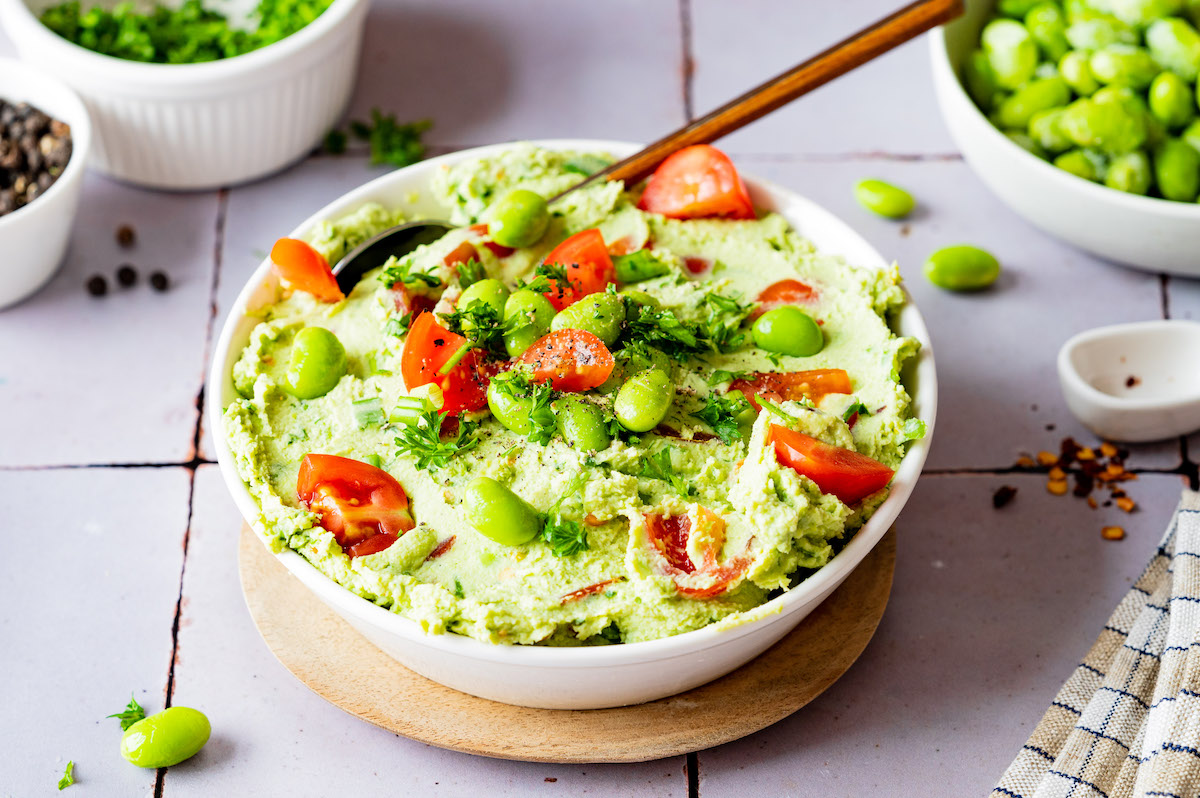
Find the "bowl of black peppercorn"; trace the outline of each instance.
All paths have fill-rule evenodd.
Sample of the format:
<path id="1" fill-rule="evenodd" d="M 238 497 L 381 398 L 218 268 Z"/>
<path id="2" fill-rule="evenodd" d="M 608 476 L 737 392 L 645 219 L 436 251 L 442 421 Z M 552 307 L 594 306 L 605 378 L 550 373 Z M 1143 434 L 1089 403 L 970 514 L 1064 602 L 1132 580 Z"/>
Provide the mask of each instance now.
<path id="1" fill-rule="evenodd" d="M 17 303 L 32 294 L 52 278 L 64 258 L 78 205 L 91 136 L 91 126 L 85 107 L 76 94 L 62 82 L 30 66 L 10 59 L 0 59 L 0 254 L 0 308 Z"/>

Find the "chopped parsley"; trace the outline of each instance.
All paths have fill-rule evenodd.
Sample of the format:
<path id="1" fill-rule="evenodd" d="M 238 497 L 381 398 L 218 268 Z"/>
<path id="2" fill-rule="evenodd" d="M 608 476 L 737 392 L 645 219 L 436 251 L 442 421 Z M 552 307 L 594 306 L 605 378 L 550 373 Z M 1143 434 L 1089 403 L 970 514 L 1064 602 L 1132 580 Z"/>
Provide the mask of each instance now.
<path id="1" fill-rule="evenodd" d="M 905 421 L 902 430 L 902 436 L 905 441 L 909 441 L 923 439 L 927 431 L 927 426 L 925 422 L 917 418 L 910 418 Z"/>
<path id="2" fill-rule="evenodd" d="M 131 693 L 131 698 L 125 709 L 121 712 L 106 716 L 108 718 L 115 718 L 119 720 L 122 730 L 126 730 L 135 723 L 145 718 L 145 712 Z"/>
<path id="3" fill-rule="evenodd" d="M 442 285 L 442 281 L 438 276 L 426 272 L 413 270 L 414 261 L 410 259 L 403 260 L 392 257 L 385 264 L 379 276 L 379 281 L 389 287 L 401 284 L 408 286 L 414 286 L 421 284 L 430 288 L 435 288 Z"/>
<path id="4" fill-rule="evenodd" d="M 384 328 L 385 333 L 393 336 L 400 337 L 406 335 L 411 324 L 413 316 L 412 312 L 410 312 L 398 317 L 394 316 L 389 319 Z"/>
<path id="5" fill-rule="evenodd" d="M 344 131 L 336 129 L 331 129 L 327 133 L 323 142 L 323 149 L 330 154 L 341 154 L 345 152 L 347 144 L 347 135 Z"/>
<path id="6" fill-rule="evenodd" d="M 708 386 L 714 386 L 732 382 L 736 380 L 743 379 L 753 374 L 753 372 L 747 371 L 733 371 L 721 369 L 716 369 L 711 373 L 707 379 Z"/>
<path id="7" fill-rule="evenodd" d="M 351 406 L 358 429 L 361 430 L 370 427 L 379 427 L 385 420 L 385 416 L 380 397 L 371 397 L 363 399 L 352 401 Z"/>
<path id="8" fill-rule="evenodd" d="M 571 556 L 589 548 L 586 531 L 579 522 L 566 519 L 562 516 L 561 506 L 580 491 L 587 480 L 586 472 L 581 471 L 572 480 L 558 500 L 546 513 L 542 514 L 542 528 L 541 537 L 550 547 L 553 554 L 559 557 Z"/>
<path id="9" fill-rule="evenodd" d="M 370 161 L 372 165 L 387 164 L 399 167 L 409 166 L 423 159 L 427 150 L 421 138 L 432 126 L 432 120 L 426 119 L 404 124 L 399 123 L 393 114 L 385 114 L 378 108 L 372 108 L 370 122 L 354 121 L 350 122 L 350 132 L 357 138 L 368 142 L 370 150 Z"/>
<path id="10" fill-rule="evenodd" d="M 740 346 L 746 341 L 746 334 L 740 327 L 753 309 L 752 305 L 742 303 L 732 297 L 711 292 L 705 298 L 705 306 L 707 310 L 707 316 L 701 327 L 704 336 L 716 351 L 727 352 Z"/>
<path id="11" fill-rule="evenodd" d="M 486 278 L 487 274 L 483 264 L 475 258 L 472 258 L 458 265 L 456 272 L 458 285 L 463 289 Z"/>
<path id="12" fill-rule="evenodd" d="M 448 415 L 429 410 L 422 413 L 418 423 L 404 427 L 394 441 L 400 454 L 408 454 L 415 458 L 417 469 L 424 470 L 445 468 L 455 456 L 475 448 L 480 443 L 475 423 L 461 419 L 456 434 L 443 440 L 440 434 L 442 423 Z"/>
<path id="13" fill-rule="evenodd" d="M 71 0 L 45 9 L 38 17 L 46 27 L 68 41 L 98 53 L 132 61 L 172 64 L 185 64 L 216 61 L 244 54 L 281 40 L 305 27 L 325 11 L 332 0 L 260 0 L 252 16 L 258 22 L 245 28 L 234 27 L 223 13 L 209 9 L 199 0 L 185 0 L 177 8 L 158 3 L 146 10 L 138 10 L 132 2 L 121 2 L 109 9 L 89 4 L 86 10 L 78 0 Z"/>
<path id="14" fill-rule="evenodd" d="M 852 418 L 856 416 L 867 416 L 871 415 L 870 410 L 860 401 L 856 401 L 844 410 L 842 417 L 848 424 Z"/>
<path id="15" fill-rule="evenodd" d="M 538 293 L 546 293 L 555 289 L 566 290 L 571 286 L 565 266 L 557 264 L 547 264 L 543 263 L 536 268 L 533 279 L 517 283 L 517 288 L 529 290 Z"/>
<path id="16" fill-rule="evenodd" d="M 668 445 L 652 455 L 643 455 L 640 460 L 641 470 L 638 476 L 644 478 L 665 481 L 682 497 L 687 498 L 696 494 L 696 488 L 687 482 L 685 478 L 675 472 L 671 458 L 671 451 L 673 447 Z"/>
<path id="17" fill-rule="evenodd" d="M 677 360 L 686 361 L 690 355 L 712 352 L 727 352 L 743 344 L 747 334 L 741 330 L 741 324 L 749 314 L 752 306 L 743 304 L 731 297 L 719 294 L 709 294 L 704 301 L 707 316 L 700 322 L 682 320 L 670 309 L 659 309 L 643 306 L 636 318 L 629 322 L 625 337 L 628 342 L 640 342 L 654 346 Z"/>
<path id="18" fill-rule="evenodd" d="M 615 622 L 612 622 L 599 632 L 600 637 L 611 643 L 621 643 L 621 633 L 619 628 Z M 608 591 L 604 594 L 606 598 L 610 598 L 615 595 L 615 591 Z"/>
<path id="19" fill-rule="evenodd" d="M 507 330 L 505 322 L 493 306 L 482 300 L 477 299 L 470 302 L 469 307 L 456 309 L 440 316 L 440 321 L 448 331 L 466 337 L 469 348 L 489 349 L 500 354 L 505 354 L 503 337 Z M 457 359 L 451 358 L 451 368 L 457 364 Z"/>
<path id="20" fill-rule="evenodd" d="M 550 383 L 536 383 L 529 379 L 528 373 L 523 368 L 514 368 L 493 378 L 492 382 L 498 393 L 502 393 L 516 402 L 530 402 L 529 415 L 531 427 L 526 436 L 530 441 L 543 445 L 547 445 L 557 431 L 556 419 L 551 406 L 554 393 Z"/>
<path id="21" fill-rule="evenodd" d="M 742 423 L 754 417 L 753 407 L 741 392 L 735 391 L 723 397 L 711 392 L 707 397 L 705 407 L 692 415 L 706 423 L 720 438 L 724 444 L 729 445 L 742 440 Z"/>
<path id="22" fill-rule="evenodd" d="M 74 784 L 75 780 L 73 774 L 73 769 L 74 765 L 73 761 L 68 761 L 63 775 L 59 780 L 57 784 L 58 790 L 60 791 Z"/>
<path id="23" fill-rule="evenodd" d="M 453 593 L 456 598 L 461 600 L 461 599 L 465 598 L 465 592 L 461 583 L 459 579 L 456 578 L 454 581 L 454 589 Z"/>

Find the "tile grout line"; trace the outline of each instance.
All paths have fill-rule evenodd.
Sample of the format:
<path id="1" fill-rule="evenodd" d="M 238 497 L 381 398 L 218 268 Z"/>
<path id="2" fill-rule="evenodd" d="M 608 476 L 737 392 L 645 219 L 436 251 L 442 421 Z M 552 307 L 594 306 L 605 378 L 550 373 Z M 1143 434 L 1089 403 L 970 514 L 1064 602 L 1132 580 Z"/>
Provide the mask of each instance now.
<path id="1" fill-rule="evenodd" d="M 0 472 L 18 472 L 97 469 L 151 469 L 182 468 L 190 470 L 194 470 L 203 465 L 214 465 L 217 461 L 196 457 L 186 461 L 136 462 L 120 463 L 87 463 L 39 465 L 0 465 Z"/>
<path id="2" fill-rule="evenodd" d="M 688 787 L 688 794 L 689 798 L 699 798 L 699 773 L 698 752 L 690 752 L 686 754 L 685 765 Z"/>
<path id="3" fill-rule="evenodd" d="M 206 326 L 200 387 L 196 397 L 197 413 L 191 448 L 192 458 L 186 465 L 189 473 L 189 491 L 178 592 L 171 632 L 171 649 L 163 709 L 172 707 L 183 597 L 192 522 L 194 515 L 196 484 L 198 465 L 202 462 L 199 456 L 205 405 L 205 379 L 212 342 L 212 336 L 218 309 L 218 296 L 226 215 L 228 204 L 228 189 L 220 189 L 217 193 L 217 211 L 215 221 L 213 261 L 213 274 L 210 287 L 210 311 Z M 163 798 L 167 768 L 159 768 L 156 773 L 154 798 Z"/>

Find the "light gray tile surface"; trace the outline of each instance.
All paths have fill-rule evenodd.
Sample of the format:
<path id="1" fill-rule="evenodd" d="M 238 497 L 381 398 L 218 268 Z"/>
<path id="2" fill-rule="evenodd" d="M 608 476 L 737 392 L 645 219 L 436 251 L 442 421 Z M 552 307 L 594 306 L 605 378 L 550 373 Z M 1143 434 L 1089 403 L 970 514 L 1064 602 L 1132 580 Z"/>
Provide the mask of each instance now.
<path id="1" fill-rule="evenodd" d="M 236 576 L 237 514 L 214 466 L 199 465 L 193 498 L 188 469 L 170 467 L 41 469 L 45 464 L 192 463 L 199 393 L 212 340 L 239 289 L 273 241 L 327 202 L 379 173 L 356 146 L 347 156 L 312 158 L 267 180 L 219 194 L 155 194 L 90 176 L 70 257 L 50 287 L 0 320 L 0 501 L 10 512 L 0 570 L 0 601 L 19 610 L 0 614 L 0 673 L 6 686 L 0 712 L 0 796 L 47 794 L 71 757 L 80 781 L 69 795 L 152 795 L 156 777 L 120 762 L 116 721 L 100 719 L 123 705 L 131 688 L 149 709 L 161 708 L 170 666 L 176 605 L 180 607 L 173 701 L 205 709 L 215 722 L 214 740 L 198 758 L 167 773 L 162 795 L 687 795 L 683 759 L 645 765 L 573 768 L 502 762 L 449 753 L 399 738 L 345 715 L 309 692 L 271 657 L 245 610 Z M 1143 508 L 1131 517 L 1047 494 L 1039 476 L 963 473 L 1007 468 L 1021 452 L 1053 447 L 1066 433 L 1090 439 L 1066 413 L 1053 372 L 1054 353 L 1068 335 L 1088 327 L 1162 315 L 1159 277 L 1120 270 L 1058 244 L 1005 210 L 956 157 L 932 99 L 925 42 L 914 42 L 723 142 L 743 169 L 805 193 L 850 223 L 901 269 L 932 330 L 939 366 L 942 407 L 927 475 L 901 519 L 897 577 L 889 612 L 860 662 L 824 696 L 786 721 L 749 738 L 699 755 L 699 795 L 963 795 L 984 793 L 1007 763 L 1147 557 L 1174 503 L 1180 477 L 1144 474 L 1130 489 Z M 434 149 L 518 138 L 576 136 L 649 140 L 682 123 L 687 105 L 700 114 L 893 9 L 889 0 L 832 3 L 712 0 L 453 2 L 374 0 L 351 117 L 363 117 L 375 104 L 405 120 L 432 117 Z M 932 248 L 962 241 L 985 245 L 1003 260 L 1007 274 L 993 291 L 977 296 L 946 295 L 922 280 L 919 267 Z M 923 207 L 907 224 L 873 218 L 852 202 L 850 186 L 863 176 L 881 176 L 912 189 Z M 90 273 L 112 273 L 122 260 L 170 273 L 174 288 L 161 296 L 142 286 L 93 301 L 82 288 Z M 1172 278 L 1166 285 L 1171 317 L 1200 319 L 1200 284 Z M 1170 470 L 1180 463 L 1180 447 L 1169 443 L 1134 448 L 1131 466 Z M 137 225 L 141 244 L 128 254 L 115 248 L 112 230 L 126 220 Z M 1097 530 L 1108 520 L 1124 522 L 1131 536 L 1120 544 L 1102 541 Z M 1006 482 L 1021 489 L 1010 508 L 993 511 L 990 494 Z M 188 513 L 192 519 L 182 597 L 178 585 Z M 213 457 L 207 429 L 198 456 Z M 0 56 L 12 53 L 0 32 Z"/>

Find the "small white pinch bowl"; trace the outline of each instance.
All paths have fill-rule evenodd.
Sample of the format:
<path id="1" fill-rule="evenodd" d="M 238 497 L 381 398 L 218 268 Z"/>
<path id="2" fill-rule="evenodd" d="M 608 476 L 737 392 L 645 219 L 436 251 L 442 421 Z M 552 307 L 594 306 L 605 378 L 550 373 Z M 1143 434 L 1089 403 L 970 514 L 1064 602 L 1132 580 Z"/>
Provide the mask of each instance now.
<path id="1" fill-rule="evenodd" d="M 1159 320 L 1101 327 L 1076 335 L 1065 343 L 1059 352 L 1057 364 L 1061 388 L 1070 410 L 1084 425 L 1102 438 L 1122 442 L 1142 442 L 1177 437 L 1200 429 L 1200 322 L 1177 320 Z"/>
<path id="2" fill-rule="evenodd" d="M 993 126 L 969 97 L 960 80 L 961 67 L 969 53 L 978 46 L 979 34 L 995 3 L 991 0 L 967 0 L 964 16 L 929 33 L 933 80 L 940 110 L 955 143 L 974 173 L 1010 208 L 1034 226 L 1100 258 L 1143 269 L 1200 277 L 1200 204 L 1130 194 L 1079 178 L 1024 150 Z"/>
<path id="3" fill-rule="evenodd" d="M 0 20 L 22 59 L 60 78 L 81 95 L 92 117 L 96 133 L 92 167 L 118 179 L 150 188 L 194 190 L 232 185 L 268 175 L 303 157 L 318 143 L 346 109 L 352 91 L 369 0 L 334 0 L 321 16 L 292 35 L 253 52 L 218 61 L 193 64 L 142 63 L 98 54 L 59 37 L 38 20 L 39 13 L 60 0 L 0 0 Z M 251 14 L 257 0 L 226 0 L 216 5 L 236 24 Z M 120 0 L 82 0 L 84 7 L 114 5 Z"/>
<path id="4" fill-rule="evenodd" d="M 890 494 L 869 521 L 826 566 L 793 589 L 768 603 L 764 616 L 730 629 L 709 627 L 661 639 L 622 645 L 570 648 L 490 644 L 457 634 L 425 634 L 418 624 L 362 598 L 329 579 L 295 551 L 285 550 L 276 556 L 305 586 L 376 646 L 414 672 L 462 692 L 509 704 L 552 709 L 593 709 L 642 703 L 683 692 L 729 673 L 775 644 L 841 584 L 886 533 L 912 492 L 931 444 L 937 397 L 933 352 L 924 320 L 910 300 L 894 321 L 898 332 L 919 339 L 923 350 L 905 373 L 916 416 L 928 423 L 927 436 L 912 445 L 895 473 Z M 225 323 L 215 350 L 206 392 L 218 461 L 228 488 L 248 524 L 258 528 L 260 510 L 237 472 L 223 429 L 222 411 L 237 397 L 230 372 L 259 320 L 252 312 L 275 299 L 277 281 L 266 258 L 242 290 Z M 387 174 L 331 202 L 286 235 L 301 236 L 319 221 L 343 215 L 370 201 L 405 209 L 411 218 L 445 218 L 447 210 L 430 197 L 432 175 L 452 164 L 501 152 L 512 143 L 470 149 L 435 158 Z M 823 252 L 841 255 L 854 264 L 882 268 L 887 261 L 849 226 L 811 201 L 785 188 L 743 175 L 756 207 L 778 212 Z M 640 148 L 636 144 L 601 140 L 547 140 L 532 143 L 548 148 L 606 152 L 625 157 Z M 272 238 L 286 232 L 263 232 Z"/>
<path id="5" fill-rule="evenodd" d="M 85 170 L 91 144 L 91 125 L 87 111 L 80 99 L 67 85 L 33 67 L 11 59 L 0 59 L 0 98 L 13 103 L 25 101 L 52 117 L 68 124 L 71 128 L 72 154 L 64 170 L 46 192 L 25 206 L 0 217 L 0 308 L 14 304 L 31 295 L 51 279 L 62 262 L 69 240 L 79 202 Z"/>

